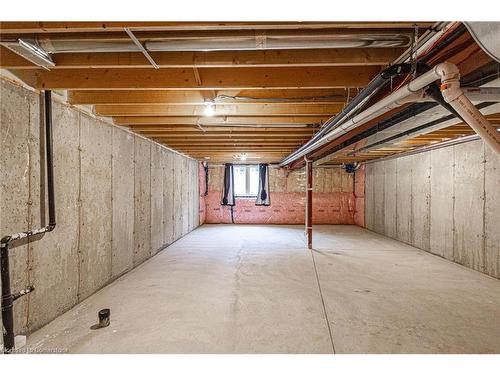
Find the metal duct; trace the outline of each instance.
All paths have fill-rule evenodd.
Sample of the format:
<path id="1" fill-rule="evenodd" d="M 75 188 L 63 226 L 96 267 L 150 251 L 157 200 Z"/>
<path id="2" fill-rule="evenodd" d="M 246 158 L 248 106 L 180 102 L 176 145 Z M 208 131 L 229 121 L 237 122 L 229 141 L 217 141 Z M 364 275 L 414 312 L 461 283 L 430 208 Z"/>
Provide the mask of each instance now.
<path id="1" fill-rule="evenodd" d="M 402 47 L 407 46 L 410 41 L 408 36 L 403 34 L 390 35 L 386 34 L 346 35 L 308 35 L 302 36 L 262 34 L 253 36 L 225 38 L 219 37 L 211 37 L 201 38 L 197 40 L 189 40 L 173 38 L 169 40 L 146 42 L 146 49 L 150 51 L 213 51 L 236 50 L 265 50 L 288 49 L 310 49 L 333 48 L 381 48 Z"/>
<path id="2" fill-rule="evenodd" d="M 194 51 L 255 50 L 291 49 L 352 48 L 384 48 L 407 47 L 410 42 L 410 36 L 406 34 L 389 34 L 385 33 L 373 34 L 341 34 L 311 33 L 304 35 L 285 34 L 281 33 L 265 32 L 265 33 L 231 36 L 202 36 L 198 38 L 166 37 L 159 40 L 146 41 L 143 45 L 148 52 L 161 51 Z M 104 40 L 100 41 L 92 40 L 71 40 L 38 38 L 37 43 L 48 53 L 82 53 L 105 52 L 141 52 L 140 48 L 132 42 L 127 40 Z"/>
<path id="3" fill-rule="evenodd" d="M 46 52 L 51 54 L 58 53 L 83 53 L 106 52 L 142 52 L 136 44 L 131 41 L 88 41 L 82 40 L 74 41 L 39 39 L 38 43 Z"/>
<path id="4" fill-rule="evenodd" d="M 489 56 L 498 62 L 500 62 L 500 22 L 466 22 L 465 24 L 470 33 L 473 37 L 476 42 Z"/>
<path id="5" fill-rule="evenodd" d="M 2 45 L 36 65 L 48 69 L 55 65 L 50 56 L 45 50 L 38 45 L 35 41 L 22 39 L 18 39 L 17 41 L 11 42 L 5 42 L 1 43 Z"/>

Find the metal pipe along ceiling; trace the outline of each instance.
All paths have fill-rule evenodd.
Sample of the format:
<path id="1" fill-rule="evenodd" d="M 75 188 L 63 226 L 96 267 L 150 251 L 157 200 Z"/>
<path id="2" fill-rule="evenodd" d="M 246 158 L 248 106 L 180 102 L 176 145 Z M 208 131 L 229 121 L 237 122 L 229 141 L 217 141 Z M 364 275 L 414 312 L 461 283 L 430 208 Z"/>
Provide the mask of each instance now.
<path id="1" fill-rule="evenodd" d="M 500 44 L 498 38 L 500 31 L 500 22 L 466 22 L 465 24 L 476 42 L 488 55 L 498 62 L 500 62 Z"/>
<path id="2" fill-rule="evenodd" d="M 244 50 L 287 49 L 348 48 L 379 48 L 402 47 L 408 45 L 409 41 L 408 36 L 401 34 L 390 35 L 384 34 L 349 35 L 299 36 L 276 36 L 263 34 L 254 36 L 229 38 L 202 38 L 194 41 L 173 38 L 172 40 L 146 42 L 146 48 L 151 51 L 177 51 Z"/>
<path id="3" fill-rule="evenodd" d="M 143 43 L 146 50 L 151 52 L 186 51 L 258 50 L 295 49 L 348 48 L 384 48 L 407 47 L 410 42 L 410 36 L 405 34 L 358 34 L 354 35 L 344 34 L 318 34 L 298 35 L 274 34 L 270 32 L 258 34 L 226 37 L 220 36 L 216 37 L 182 38 L 170 37 L 159 40 L 147 41 Z M 81 53 L 104 52 L 141 52 L 140 48 L 132 42 L 127 40 L 117 41 L 56 40 L 40 38 L 36 41 L 40 47 L 48 53 Z"/>

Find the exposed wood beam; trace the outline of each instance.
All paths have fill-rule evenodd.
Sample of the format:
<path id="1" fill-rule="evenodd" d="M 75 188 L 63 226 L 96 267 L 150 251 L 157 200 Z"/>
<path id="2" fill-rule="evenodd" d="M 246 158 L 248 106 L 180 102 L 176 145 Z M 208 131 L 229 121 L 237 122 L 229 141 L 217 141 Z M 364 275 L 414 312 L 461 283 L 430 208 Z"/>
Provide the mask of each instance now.
<path id="1" fill-rule="evenodd" d="M 144 31 L 134 30 L 134 35 L 139 41 L 144 42 L 160 41 L 164 42 L 195 41 L 211 40 L 216 39 L 218 40 L 225 39 L 233 41 L 237 38 L 254 39 L 262 34 L 268 37 L 304 38 L 315 37 L 324 39 L 337 36 L 356 36 L 363 37 L 376 34 L 377 35 L 393 36 L 402 34 L 407 37 L 411 37 L 414 31 L 403 28 L 392 28 L 365 28 L 361 29 L 357 28 L 334 28 L 336 29 L 327 28 L 310 30 L 306 29 L 268 29 L 256 34 L 255 31 L 242 29 L 236 30 L 179 30 L 175 31 L 159 30 L 152 30 Z M 129 37 L 121 31 L 93 32 L 42 33 L 36 36 L 42 47 L 46 44 L 50 50 L 56 45 L 61 42 L 72 42 L 76 44 L 83 41 L 86 45 L 90 42 L 130 42 Z M 8 37 L 2 37 L 2 40 L 6 39 L 11 40 L 17 37 L 22 37 L 22 34 L 9 34 Z"/>
<path id="2" fill-rule="evenodd" d="M 294 116 L 309 115 L 333 115 L 339 112 L 344 106 L 340 104 L 315 104 L 305 103 L 292 105 L 279 103 L 281 104 L 249 104 L 245 105 L 223 104 L 217 104 L 215 107 L 215 116 L 232 116 L 236 115 L 249 116 L 277 116 L 290 115 Z M 177 105 L 161 105 L 96 105 L 94 108 L 95 113 L 102 116 L 204 116 L 205 105 L 185 105 L 181 106 Z"/>
<path id="3" fill-rule="evenodd" d="M 269 155 L 282 154 L 287 151 L 274 150 L 276 151 L 265 151 L 261 153 L 260 152 L 258 153 L 250 151 L 247 155 L 264 156 Z M 227 155 L 232 154 L 237 152 L 239 151 L 223 150 L 215 150 L 211 152 L 211 155 Z M 201 154 L 206 155 L 206 151 L 202 150 L 198 151 L 191 151 L 191 153 L 197 154 Z"/>
<path id="4" fill-rule="evenodd" d="M 222 158 L 233 159 L 233 157 L 239 155 L 244 152 L 249 156 L 248 160 L 254 160 L 258 162 L 262 158 L 272 158 L 277 161 L 281 159 L 286 153 L 286 151 L 260 151 L 256 152 L 251 150 L 244 151 L 234 150 L 235 151 L 227 150 L 223 150 L 213 151 L 209 153 L 203 150 L 197 151 L 194 150 L 186 152 L 196 158 L 205 159 L 205 157 L 209 157 L 211 161 L 212 160 Z"/>
<path id="5" fill-rule="evenodd" d="M 222 151 L 224 150 L 238 152 L 263 151 L 275 150 L 276 151 L 283 151 L 292 150 L 296 148 L 296 146 L 291 147 L 283 146 L 280 147 L 276 146 L 270 146 L 266 148 L 261 148 L 264 146 L 250 145 L 213 145 L 206 147 L 195 147 L 180 145 L 172 145 L 165 142 L 165 145 L 174 149 L 184 152 L 191 152 L 200 151 L 206 153 L 208 152 L 207 156 L 209 156 L 212 150 L 217 150 Z"/>
<path id="6" fill-rule="evenodd" d="M 209 126 L 203 127 L 203 124 L 201 128 L 197 126 L 193 126 L 189 127 L 181 126 L 174 128 L 167 129 L 163 128 L 147 127 L 149 128 L 137 127 L 131 127 L 130 129 L 138 133 L 156 133 L 168 135 L 175 134 L 185 134 L 188 136 L 195 134 L 217 135 L 232 134 L 238 135 L 243 134 L 248 134 L 270 136 L 279 136 L 289 134 L 313 134 L 317 128 L 270 128 L 227 128 L 215 126 Z"/>
<path id="7" fill-rule="evenodd" d="M 201 160 L 207 160 L 212 163 L 216 163 L 233 162 L 236 160 L 242 160 L 238 158 L 242 152 L 230 152 L 210 153 L 210 155 L 204 152 L 196 152 L 190 151 L 185 153 L 196 159 Z M 246 164 L 253 163 L 273 163 L 277 162 L 282 159 L 286 152 L 274 152 L 268 153 L 262 152 L 254 153 L 248 152 L 244 152 L 247 156 Z"/>
<path id="8" fill-rule="evenodd" d="M 221 133 L 214 135 L 200 130 L 198 133 L 192 133 L 178 132 L 174 134 L 162 132 L 136 132 L 137 134 L 141 134 L 145 136 L 151 137 L 153 136 L 158 138 L 169 139 L 183 138 L 184 139 L 252 139 L 284 139 L 282 140 L 291 139 L 303 140 L 311 137 L 313 133 L 295 133 L 289 134 L 279 133 L 275 134 L 271 133 L 266 134 L 238 133 Z"/>
<path id="9" fill-rule="evenodd" d="M 149 22 L 56 22 L 52 21 L 44 22 L 35 22 L 13 21 L 11 22 L 0 22 L 0 33 L 4 34 L 23 33 L 74 32 L 101 32 L 122 31 L 125 26 L 134 31 L 161 30 L 170 31 L 195 30 L 251 30 L 274 29 L 288 29 L 292 30 L 301 29 L 319 29 L 330 28 L 334 29 L 343 28 L 350 29 L 379 28 L 383 29 L 388 28 L 414 28 L 415 22 Z M 417 22 L 420 28 L 429 27 L 434 23 L 430 22 Z"/>
<path id="10" fill-rule="evenodd" d="M 224 137 L 220 136 L 212 137 L 166 137 L 160 134 L 141 134 L 146 137 L 151 138 L 155 138 L 164 140 L 166 142 L 187 142 L 200 143 L 223 142 L 229 143 L 240 142 L 260 142 L 267 143 L 265 142 L 277 143 L 281 142 L 286 143 L 300 143 L 305 141 L 308 137 L 273 137 L 251 136 L 246 136 Z"/>
<path id="11" fill-rule="evenodd" d="M 370 65 L 381 66 L 388 65 L 402 53 L 402 49 L 372 48 L 368 49 L 331 49 L 297 50 L 237 51 L 189 52 L 148 52 L 160 68 L 196 68 L 261 67 L 318 67 Z M 150 64 L 144 58 L 144 54 L 137 52 L 112 52 L 108 53 L 71 53 L 53 54 L 55 66 L 50 69 L 114 68 L 151 68 Z M 40 68 L 14 53 L 2 47 L 9 52 L 2 53 L 1 67 L 7 69 L 38 69 Z"/>
<path id="12" fill-rule="evenodd" d="M 11 69 L 16 69 L 14 68 L 23 69 L 40 69 L 40 67 L 34 64 L 17 54 L 7 48 L 3 46 L 0 46 L 0 68 Z"/>
<path id="13" fill-rule="evenodd" d="M 196 141 L 190 140 L 163 140 L 161 141 L 169 144 L 184 145 L 192 146 L 229 145 L 227 146 L 236 145 L 255 145 L 270 146 L 297 147 L 303 142 L 295 140 L 287 141 L 281 141 L 269 139 L 266 140 L 262 139 L 258 140 L 254 139 L 246 140 L 231 139 L 225 140 L 200 140 Z"/>
<path id="14" fill-rule="evenodd" d="M 251 117 L 239 116 L 217 117 L 197 117 L 199 116 L 173 117 L 147 116 L 141 117 L 123 117 L 117 116 L 113 118 L 114 123 L 118 125 L 126 125 L 132 127 L 140 127 L 150 125 L 179 125 L 214 124 L 257 124 L 261 125 L 266 124 L 316 124 L 326 120 L 331 116 L 283 116 L 269 117 L 259 116 Z"/>
<path id="15" fill-rule="evenodd" d="M 363 87 L 380 71 L 379 67 L 336 67 L 302 68 L 238 68 L 237 75 L 232 69 L 216 68 L 198 69 L 203 83 L 199 87 L 192 69 L 84 69 L 58 70 L 11 70 L 16 75 L 27 84 L 37 89 L 71 89 L 75 90 L 146 89 L 194 90 L 205 89 L 211 90 L 228 89 L 258 89 L 281 88 L 326 88 Z"/>
<path id="16" fill-rule="evenodd" d="M 68 91 L 68 100 L 71 104 L 78 105 L 98 105 L 144 104 L 197 105 L 204 104 L 206 91 L 198 91 L 190 90 L 186 91 L 172 90 L 112 90 L 108 91 L 104 90 L 88 90 L 80 91 L 76 90 L 74 91 Z M 221 104 L 225 103 L 242 105 L 249 104 L 285 104 L 292 105 L 305 102 L 310 103 L 316 103 L 329 104 L 336 103 L 338 104 L 347 102 L 346 90 L 342 89 L 304 90 L 248 90 L 242 91 L 236 95 L 230 95 L 248 99 L 233 99 L 227 96 L 224 91 L 213 94 L 212 99 L 218 95 L 216 102 Z"/>
<path id="17" fill-rule="evenodd" d="M 282 149 L 295 149 L 299 147 L 294 144 L 286 144 L 272 143 L 268 144 L 262 143 L 256 143 L 248 147 L 253 147 L 257 149 L 265 148 Z M 238 143 L 227 143 L 218 145 L 202 144 L 189 144 L 182 147 L 195 148 L 211 148 L 209 147 L 217 148 L 222 147 L 220 148 L 233 147 L 246 147 L 245 143 L 236 144 Z M 161 140 L 165 143 L 169 143 L 169 141 Z M 150 137 L 151 139 L 155 139 L 154 137 Z"/>
<path id="18" fill-rule="evenodd" d="M 156 140 L 157 142 L 170 144 L 175 145 L 187 145 L 195 147 L 196 146 L 206 146 L 213 145 L 211 146 L 222 145 L 248 145 L 271 146 L 277 146 L 287 148 L 291 147 L 297 149 L 300 145 L 304 144 L 305 140 L 295 140 L 283 142 L 278 142 L 280 141 L 270 139 L 264 140 L 260 139 L 240 140 L 233 139 L 231 140 L 216 140 L 204 141 L 178 140 L 166 139 L 159 137 L 148 137 L 148 138 Z"/>

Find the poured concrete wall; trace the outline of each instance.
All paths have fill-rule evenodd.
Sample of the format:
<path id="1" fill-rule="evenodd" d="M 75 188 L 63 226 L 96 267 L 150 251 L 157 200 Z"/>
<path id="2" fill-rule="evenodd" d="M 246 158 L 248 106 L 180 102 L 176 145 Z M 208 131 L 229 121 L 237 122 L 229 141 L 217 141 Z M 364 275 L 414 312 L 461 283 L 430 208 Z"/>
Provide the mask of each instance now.
<path id="1" fill-rule="evenodd" d="M 500 220 L 500 158 L 481 141 L 474 141 L 414 155 L 366 165 L 365 219 L 367 228 L 443 257 L 500 279 L 500 232 L 498 224 Z"/>
<path id="2" fill-rule="evenodd" d="M 36 291 L 14 302 L 16 335 L 39 328 L 124 273 L 130 270 L 197 226 L 199 221 L 198 163 L 157 144 L 99 120 L 54 99 L 53 106 L 54 161 L 57 227 L 39 240 L 19 245 L 11 250 L 11 276 L 13 292 L 32 284 Z M 1 79 L 0 84 L 0 208 L 0 236 L 45 226 L 46 202 L 39 197 L 44 191 L 45 176 L 40 167 L 45 165 L 40 146 L 40 99 L 38 94 Z"/>
<path id="3" fill-rule="evenodd" d="M 237 199 L 234 210 L 234 223 L 271 224 L 303 224 L 305 219 L 305 194 L 306 182 L 304 169 L 291 172 L 287 175 L 283 169 L 269 168 L 269 174 L 270 206 L 255 206 L 255 199 Z M 354 190 L 354 174 L 349 174 L 339 168 L 313 168 L 313 224 L 355 224 L 355 219 L 356 200 Z M 220 166 L 209 169 L 209 185 L 208 194 L 204 199 L 206 205 L 204 214 L 206 223 L 231 223 L 231 216 L 230 207 L 220 206 L 221 191 L 223 183 L 224 168 Z M 204 173 L 199 175 L 204 179 Z"/>

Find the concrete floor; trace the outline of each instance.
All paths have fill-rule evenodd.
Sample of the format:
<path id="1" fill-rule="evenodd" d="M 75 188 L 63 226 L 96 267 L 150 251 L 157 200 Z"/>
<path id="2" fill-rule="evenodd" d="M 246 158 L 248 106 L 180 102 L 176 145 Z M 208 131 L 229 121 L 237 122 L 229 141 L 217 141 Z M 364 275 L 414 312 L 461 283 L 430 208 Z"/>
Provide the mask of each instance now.
<path id="1" fill-rule="evenodd" d="M 52 322 L 28 337 L 28 348 L 42 352 L 61 351 L 75 353 L 332 353 L 334 348 L 336 353 L 500 353 L 500 281 L 399 242 L 355 226 L 315 226 L 314 254 L 304 248 L 303 226 L 204 225 L 178 241 L 156 256 L 95 294 Z M 97 310 L 111 307 L 111 326 L 100 330 L 88 329 L 97 321 Z M 325 310 L 330 324 L 330 330 L 325 315 Z"/>

